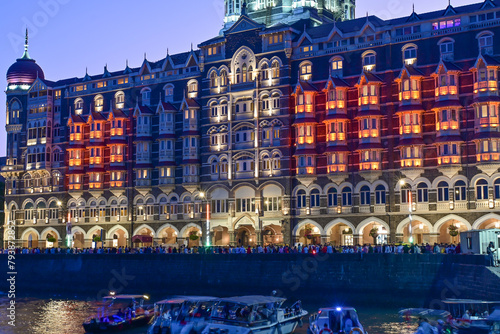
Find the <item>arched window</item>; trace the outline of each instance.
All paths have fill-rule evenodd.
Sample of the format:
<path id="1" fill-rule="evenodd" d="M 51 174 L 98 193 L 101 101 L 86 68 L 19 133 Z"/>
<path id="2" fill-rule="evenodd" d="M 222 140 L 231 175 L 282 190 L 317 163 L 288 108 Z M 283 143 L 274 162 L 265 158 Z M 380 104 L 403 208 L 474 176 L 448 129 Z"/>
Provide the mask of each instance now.
<path id="1" fill-rule="evenodd" d="M 438 43 L 440 54 L 442 59 L 446 61 L 453 61 L 454 57 L 454 40 L 450 38 L 441 39 Z"/>
<path id="2" fill-rule="evenodd" d="M 490 55 L 493 53 L 493 34 L 489 32 L 485 32 L 480 34 L 477 38 L 478 38 L 479 49 L 481 54 L 485 54 Z"/>
<path id="3" fill-rule="evenodd" d="M 115 108 L 118 109 L 123 109 L 124 107 L 125 98 L 125 94 L 123 92 L 119 92 L 115 94 Z"/>
<path id="4" fill-rule="evenodd" d="M 417 185 L 417 201 L 420 203 L 424 203 L 428 202 L 428 187 L 426 183 L 422 182 Z"/>
<path id="5" fill-rule="evenodd" d="M 338 206 L 338 198 L 337 189 L 333 187 L 332 187 L 328 189 L 328 206 L 330 207 L 334 207 Z"/>
<path id="6" fill-rule="evenodd" d="M 104 105 L 104 100 L 102 95 L 97 95 L 94 99 L 94 107 L 95 111 L 99 112 L 103 111 Z"/>
<path id="7" fill-rule="evenodd" d="M 378 185 L 375 190 L 375 195 L 376 205 L 382 205 L 386 203 L 386 189 L 384 185 Z"/>
<path id="8" fill-rule="evenodd" d="M 178 204 L 178 199 L 176 197 L 172 197 L 170 200 L 170 206 L 169 204 L 170 210 L 170 214 L 177 214 Z"/>
<path id="9" fill-rule="evenodd" d="M 456 182 L 454 187 L 455 197 L 455 201 L 465 201 L 466 199 L 467 191 L 465 182 L 461 180 L 460 180 Z"/>
<path id="10" fill-rule="evenodd" d="M 317 189 L 313 189 L 310 194 L 310 206 L 313 207 L 320 207 L 320 191 Z"/>
<path id="11" fill-rule="evenodd" d="M 164 89 L 165 89 L 165 102 L 173 102 L 174 98 L 174 86 L 175 85 L 169 84 L 167 85 L 166 85 Z"/>
<path id="12" fill-rule="evenodd" d="M 440 181 L 438 185 L 438 201 L 441 202 L 445 202 L 449 201 L 449 186 L 447 182 L 443 181 Z"/>
<path id="13" fill-rule="evenodd" d="M 280 67 L 279 62 L 275 60 L 274 62 L 273 60 L 271 71 L 272 72 L 271 74 L 273 79 L 281 77 L 280 76 Z"/>
<path id="14" fill-rule="evenodd" d="M 417 48 L 414 44 L 410 44 L 403 47 L 402 51 L 403 53 L 403 59 L 406 65 L 412 65 L 416 63 L 417 57 Z"/>
<path id="15" fill-rule="evenodd" d="M 494 181 L 494 189 L 495 199 L 500 199 L 500 178 Z"/>
<path id="16" fill-rule="evenodd" d="M 306 81 L 310 80 L 312 77 L 312 64 L 309 62 L 305 62 L 301 64 L 299 70 L 300 75 L 300 79 Z"/>
<path id="17" fill-rule="evenodd" d="M 151 89 L 147 88 L 143 88 L 145 89 L 141 90 L 142 104 L 144 106 L 149 106 L 150 104 L 151 93 Z"/>
<path id="18" fill-rule="evenodd" d="M 267 63 L 263 63 L 261 67 L 261 79 L 264 80 L 268 80 L 269 78 L 269 71 Z"/>
<path id="19" fill-rule="evenodd" d="M 363 205 L 370 205 L 370 189 L 369 187 L 365 185 L 360 190 L 360 204 Z"/>
<path id="20" fill-rule="evenodd" d="M 244 83 L 248 81 L 248 68 L 246 64 L 243 64 L 242 69 L 242 82 Z"/>
<path id="21" fill-rule="evenodd" d="M 487 200 L 489 196 L 488 195 L 488 183 L 485 179 L 481 179 L 476 182 L 476 199 L 479 200 Z"/>
<path id="22" fill-rule="evenodd" d="M 30 220 L 34 218 L 33 213 L 33 207 L 34 209 L 33 203 L 29 202 L 24 206 L 24 219 L 26 220 Z"/>
<path id="23" fill-rule="evenodd" d="M 167 199 L 164 197 L 160 199 L 159 204 L 159 214 L 162 215 L 166 215 L 168 212 Z"/>
<path id="24" fill-rule="evenodd" d="M 363 66 L 365 70 L 370 71 L 374 69 L 376 64 L 376 56 L 375 52 L 371 51 L 363 54 L 362 57 Z"/>
<path id="25" fill-rule="evenodd" d="M 83 111 L 83 99 L 79 98 L 77 99 L 76 99 L 74 103 L 75 105 L 75 113 L 77 114 L 81 114 Z"/>
<path id="26" fill-rule="evenodd" d="M 227 86 L 227 72 L 226 70 L 222 70 L 220 76 L 220 86 L 223 87 Z"/>
<path id="27" fill-rule="evenodd" d="M 210 76 L 210 86 L 211 88 L 215 88 L 217 85 L 217 75 L 215 71 L 213 71 Z"/>
<path id="28" fill-rule="evenodd" d="M 330 62 L 330 66 L 331 76 L 336 77 L 342 77 L 343 75 L 343 59 L 340 57 L 334 57 Z"/>
<path id="29" fill-rule="evenodd" d="M 344 187 L 342 190 L 342 206 L 352 206 L 352 189 L 349 187 Z"/>
<path id="30" fill-rule="evenodd" d="M 306 194 L 305 190 L 302 190 L 302 189 L 297 192 L 297 208 L 305 208 L 306 206 Z"/>

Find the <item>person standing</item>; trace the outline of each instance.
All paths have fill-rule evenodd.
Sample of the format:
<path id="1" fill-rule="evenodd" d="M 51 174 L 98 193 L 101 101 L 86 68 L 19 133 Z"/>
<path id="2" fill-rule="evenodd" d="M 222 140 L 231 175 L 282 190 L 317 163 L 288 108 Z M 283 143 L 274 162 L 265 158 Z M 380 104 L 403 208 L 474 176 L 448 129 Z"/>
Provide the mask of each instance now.
<path id="1" fill-rule="evenodd" d="M 496 263 L 495 258 L 495 254 L 496 250 L 494 246 L 493 242 L 490 242 L 488 246 L 487 245 L 487 250 L 486 250 L 488 255 L 489 263 L 490 266 L 497 266 Z"/>

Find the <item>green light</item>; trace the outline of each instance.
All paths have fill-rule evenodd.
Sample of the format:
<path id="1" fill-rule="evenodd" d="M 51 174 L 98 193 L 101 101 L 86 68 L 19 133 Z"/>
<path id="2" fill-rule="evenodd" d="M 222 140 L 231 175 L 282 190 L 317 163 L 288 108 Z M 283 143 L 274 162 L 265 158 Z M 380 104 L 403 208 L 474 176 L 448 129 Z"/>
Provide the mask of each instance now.
<path id="1" fill-rule="evenodd" d="M 414 237 L 410 236 L 409 241 L 410 244 L 414 243 L 413 242 L 413 238 Z"/>

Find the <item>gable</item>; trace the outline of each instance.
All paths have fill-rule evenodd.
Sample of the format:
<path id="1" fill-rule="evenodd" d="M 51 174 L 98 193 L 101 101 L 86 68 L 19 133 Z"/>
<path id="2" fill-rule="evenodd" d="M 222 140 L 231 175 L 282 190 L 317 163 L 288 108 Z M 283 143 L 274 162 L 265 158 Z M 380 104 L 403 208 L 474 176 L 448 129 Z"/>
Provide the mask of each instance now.
<path id="1" fill-rule="evenodd" d="M 244 15 L 240 17 L 240 18 L 237 22 L 232 25 L 232 27 L 225 32 L 225 35 L 230 34 L 232 34 L 245 31 L 264 28 L 264 25 L 262 25 L 254 21 L 248 17 Z"/>

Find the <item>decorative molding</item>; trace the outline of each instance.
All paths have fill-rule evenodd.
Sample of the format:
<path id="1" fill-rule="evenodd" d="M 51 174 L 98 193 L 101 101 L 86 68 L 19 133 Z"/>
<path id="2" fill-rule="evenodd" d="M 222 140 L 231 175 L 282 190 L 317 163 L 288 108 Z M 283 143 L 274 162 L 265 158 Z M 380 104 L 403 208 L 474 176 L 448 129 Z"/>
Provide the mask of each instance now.
<path id="1" fill-rule="evenodd" d="M 481 171 L 489 176 L 490 176 L 497 172 L 500 167 L 500 164 L 498 163 L 479 163 L 478 165 L 477 163 L 477 168 L 481 170 Z"/>
<path id="2" fill-rule="evenodd" d="M 382 171 L 360 171 L 359 174 L 366 180 L 371 183 L 381 178 L 382 174 Z"/>
<path id="3" fill-rule="evenodd" d="M 420 176 L 424 171 L 423 169 L 411 168 L 413 169 L 402 169 L 401 171 L 405 176 L 413 181 L 414 180 Z"/>
<path id="4" fill-rule="evenodd" d="M 439 166 L 439 171 L 445 176 L 451 179 L 454 176 L 462 169 L 462 167 L 458 165 L 451 165 L 449 166 Z"/>
<path id="5" fill-rule="evenodd" d="M 330 180 L 338 185 L 339 185 L 348 178 L 348 173 L 336 173 L 334 174 L 329 174 L 328 177 Z"/>

